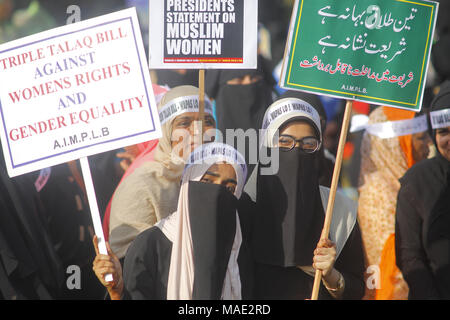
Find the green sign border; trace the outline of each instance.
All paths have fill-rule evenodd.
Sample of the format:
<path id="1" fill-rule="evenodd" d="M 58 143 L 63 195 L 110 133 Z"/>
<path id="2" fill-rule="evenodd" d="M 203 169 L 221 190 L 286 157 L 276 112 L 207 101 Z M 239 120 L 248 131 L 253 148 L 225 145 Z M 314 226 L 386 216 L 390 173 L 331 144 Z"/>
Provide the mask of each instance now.
<path id="1" fill-rule="evenodd" d="M 427 57 L 430 47 L 430 34 L 432 33 L 435 17 L 434 8 L 439 6 L 438 4 L 432 5 L 434 4 L 417 3 L 419 2 L 404 0 L 392 0 L 399 2 L 409 3 L 422 6 L 431 7 L 431 12 L 428 31 L 426 47 L 425 49 L 419 85 L 415 103 L 411 103 L 392 100 L 375 97 L 370 96 L 339 91 L 302 85 L 290 82 L 290 77 L 292 68 L 293 60 L 293 52 L 295 52 L 299 31 L 302 14 L 303 4 L 304 0 L 297 0 L 302 2 L 301 3 L 299 11 L 299 15 L 294 16 L 297 18 L 298 16 L 298 21 L 295 32 L 294 43 L 292 48 L 289 52 L 289 56 L 290 62 L 289 69 L 285 71 L 282 75 L 282 80 L 285 80 L 287 85 L 301 87 L 328 92 L 337 93 L 343 95 L 347 95 L 353 97 L 360 97 L 368 99 L 372 99 L 394 103 L 398 103 L 406 106 L 407 105 L 417 107 L 413 109 L 418 109 L 418 100 L 421 95 L 421 92 L 423 92 L 423 84 L 422 82 L 424 79 L 423 75 L 425 67 L 425 62 L 427 61 Z M 281 87 L 285 87 L 282 84 Z"/>

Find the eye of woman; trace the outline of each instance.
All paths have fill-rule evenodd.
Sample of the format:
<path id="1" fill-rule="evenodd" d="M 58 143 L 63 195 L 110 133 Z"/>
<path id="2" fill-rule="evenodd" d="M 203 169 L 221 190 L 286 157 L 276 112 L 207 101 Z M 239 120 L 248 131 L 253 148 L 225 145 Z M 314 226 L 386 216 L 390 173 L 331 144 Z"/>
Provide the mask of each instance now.
<path id="1" fill-rule="evenodd" d="M 285 148 L 289 148 L 291 147 L 293 142 L 293 138 L 289 136 L 280 136 L 278 141 L 279 147 Z"/>
<path id="2" fill-rule="evenodd" d="M 208 183 L 212 183 L 213 181 L 207 177 L 203 176 L 200 181 L 201 182 Z"/>
<path id="3" fill-rule="evenodd" d="M 437 131 L 437 135 L 438 134 L 442 136 L 449 134 L 449 129 L 447 128 L 440 128 L 442 129 L 437 129 L 436 133 Z"/>
<path id="4" fill-rule="evenodd" d="M 315 137 L 306 137 L 302 139 L 303 145 L 303 149 L 308 150 L 313 150 L 317 149 L 319 142 Z"/>
<path id="5" fill-rule="evenodd" d="M 209 116 L 205 116 L 205 126 L 210 127 L 215 127 L 215 121 L 213 117 Z"/>
<path id="6" fill-rule="evenodd" d="M 190 117 L 184 117 L 180 119 L 178 119 L 175 123 L 175 127 L 180 128 L 189 128 L 191 126 L 192 120 Z"/>
<path id="7" fill-rule="evenodd" d="M 228 190 L 233 194 L 235 193 L 236 187 L 234 184 L 230 183 L 226 186 L 227 190 Z"/>

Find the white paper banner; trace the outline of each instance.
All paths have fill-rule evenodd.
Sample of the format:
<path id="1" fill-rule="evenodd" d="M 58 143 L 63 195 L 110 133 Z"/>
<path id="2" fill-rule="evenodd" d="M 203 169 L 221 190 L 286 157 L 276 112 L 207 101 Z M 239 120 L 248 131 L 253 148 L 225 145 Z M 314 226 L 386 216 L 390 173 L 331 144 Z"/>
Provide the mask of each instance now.
<path id="1" fill-rule="evenodd" d="M 0 88 L 1 140 L 9 175 L 14 176 L 102 152 L 154 139 L 161 136 L 160 124 L 135 8 L 131 8 L 96 18 L 50 30 L 4 44 L 0 46 Z"/>
<path id="2" fill-rule="evenodd" d="M 366 130 L 370 134 L 378 137 L 382 139 L 386 139 L 400 136 L 418 133 L 426 131 L 428 129 L 428 125 L 426 115 L 423 115 L 412 119 L 393 121 L 389 121 L 377 123 L 369 124 L 368 121 L 368 117 L 363 115 L 356 115 L 352 117 L 352 123 L 351 127 L 350 132 L 356 132 L 362 130 Z"/>

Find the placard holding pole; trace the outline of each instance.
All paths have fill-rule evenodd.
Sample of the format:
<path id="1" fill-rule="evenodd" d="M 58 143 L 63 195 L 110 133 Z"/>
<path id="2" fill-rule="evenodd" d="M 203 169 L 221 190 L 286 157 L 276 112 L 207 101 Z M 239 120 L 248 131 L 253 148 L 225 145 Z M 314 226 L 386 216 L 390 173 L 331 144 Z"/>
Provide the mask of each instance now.
<path id="1" fill-rule="evenodd" d="M 87 157 L 80 158 L 80 162 L 83 178 L 85 184 L 87 196 L 90 208 L 91 216 L 94 228 L 94 230 L 98 240 L 98 246 L 100 254 L 108 255 L 108 253 L 103 232 L 102 224 L 97 202 L 96 195 L 92 178 L 89 163 Z M 104 279 L 109 282 L 114 280 L 111 274 L 107 274 Z"/>
<path id="2" fill-rule="evenodd" d="M 352 99 L 371 103 L 416 111 L 420 111 L 437 15 L 438 4 L 432 1 L 380 0 L 339 0 L 296 0 L 293 10 L 279 85 L 284 89 L 304 91 L 316 94 L 333 96 L 347 100 L 324 224 L 321 237 L 328 238 L 331 224 L 344 147 L 346 140 L 352 108 Z M 316 271 L 311 299 L 317 300 L 321 279 L 321 271 Z"/>
<path id="3" fill-rule="evenodd" d="M 199 112 L 200 116 L 199 117 L 201 122 L 201 126 L 202 128 L 201 132 L 203 135 L 204 129 L 204 122 L 205 92 L 205 70 L 200 68 L 199 73 Z"/>
<path id="4" fill-rule="evenodd" d="M 329 236 L 330 228 L 332 220 L 335 198 L 341 169 L 344 150 L 345 145 L 350 122 L 353 103 L 353 100 L 348 100 L 346 103 L 344 115 L 339 141 L 336 158 L 336 162 L 335 162 L 330 190 L 330 195 L 328 201 L 325 217 L 324 225 L 321 236 L 321 239 L 327 239 Z M 316 270 L 311 300 L 317 300 L 318 298 L 320 283 L 322 279 L 322 275 L 320 271 Z"/>
<path id="5" fill-rule="evenodd" d="M 8 174 L 12 177 L 78 159 L 81 163 L 93 221 L 101 252 L 107 254 L 92 179 L 86 157 L 92 155 L 159 138 L 162 134 L 141 34 L 135 7 L 47 31 L 0 45 L 0 136 Z"/>

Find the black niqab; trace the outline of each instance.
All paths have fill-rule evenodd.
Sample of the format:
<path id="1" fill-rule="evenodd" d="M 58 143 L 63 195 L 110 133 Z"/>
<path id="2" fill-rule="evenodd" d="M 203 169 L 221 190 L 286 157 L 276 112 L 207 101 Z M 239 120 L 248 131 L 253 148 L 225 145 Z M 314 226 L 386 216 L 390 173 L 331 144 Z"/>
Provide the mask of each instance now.
<path id="1" fill-rule="evenodd" d="M 224 186 L 193 181 L 189 181 L 189 212 L 193 245 L 194 273 L 193 299 L 220 299 L 221 295 L 227 267 L 236 232 L 236 220 L 237 198 L 228 190 Z"/>
<path id="2" fill-rule="evenodd" d="M 255 218 L 252 243 L 256 262 L 271 265 L 286 267 L 311 265 L 314 251 L 320 238 L 324 220 L 324 212 L 320 196 L 319 183 L 319 175 L 316 158 L 318 154 L 306 154 L 297 147 L 289 151 L 279 151 L 279 170 L 277 174 L 271 175 L 262 175 L 258 171 L 256 209 L 257 214 Z"/>
<path id="3" fill-rule="evenodd" d="M 242 129 L 245 131 L 250 128 L 256 129 L 260 128 L 263 116 L 267 108 L 272 102 L 272 90 L 275 82 L 266 62 L 262 57 L 258 57 L 258 69 L 226 70 L 211 70 L 206 73 L 206 91 L 209 97 L 216 100 L 217 128 L 225 135 L 227 129 Z M 261 76 L 261 80 L 251 84 L 245 85 L 233 85 L 227 84 L 228 81 L 237 78 L 241 78 L 249 74 L 252 77 Z"/>

